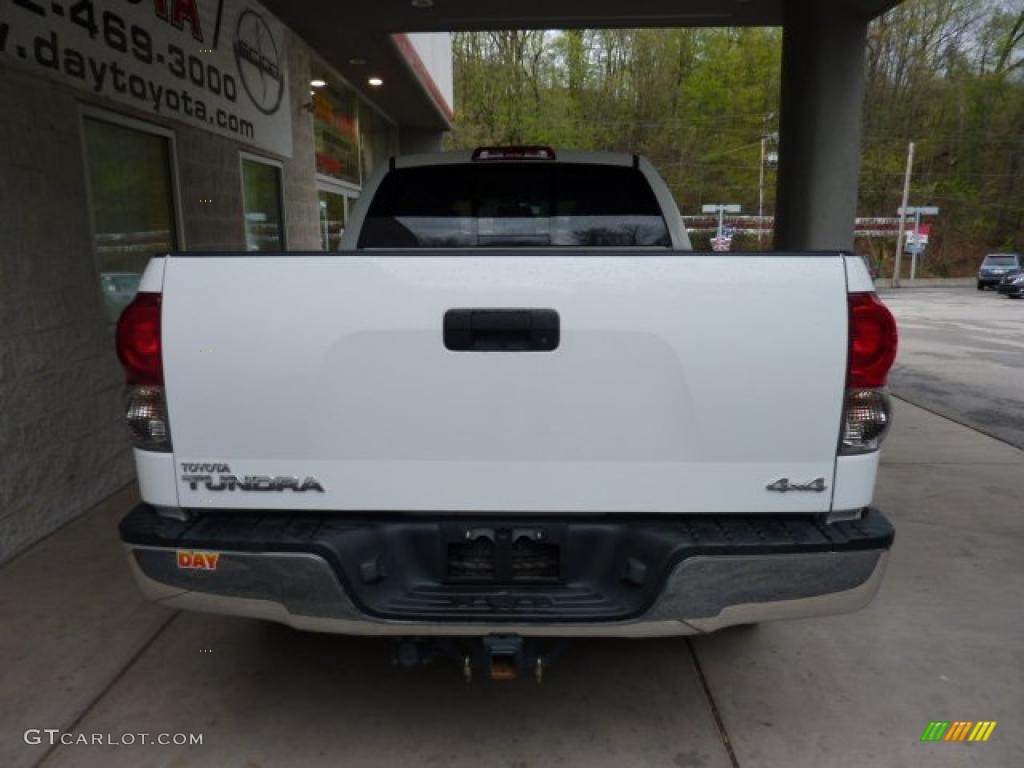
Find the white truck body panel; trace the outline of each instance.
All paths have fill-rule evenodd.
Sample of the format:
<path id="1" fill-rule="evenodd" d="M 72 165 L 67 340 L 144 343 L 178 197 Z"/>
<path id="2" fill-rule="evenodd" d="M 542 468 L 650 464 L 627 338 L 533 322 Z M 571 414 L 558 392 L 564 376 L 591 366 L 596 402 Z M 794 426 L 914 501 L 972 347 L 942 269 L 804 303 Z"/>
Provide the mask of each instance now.
<path id="1" fill-rule="evenodd" d="M 163 352 L 179 506 L 191 508 L 567 513 L 581 512 L 732 513 L 829 512 L 846 369 L 846 265 L 840 255 L 759 255 L 616 251 L 572 254 L 505 250 L 486 254 L 437 251 L 308 255 L 167 257 L 163 285 Z M 452 352 L 442 344 L 442 319 L 449 308 L 550 308 L 561 315 L 561 343 L 554 352 Z M 316 476 L 325 492 L 215 493 L 182 482 L 182 464 L 227 463 L 234 475 Z M 765 487 L 783 477 L 802 482 L 825 478 L 826 492 L 778 493 Z"/>
<path id="2" fill-rule="evenodd" d="M 889 411 L 882 387 L 897 347 L 891 316 L 870 294 L 874 287 L 863 259 L 836 253 L 693 253 L 670 192 L 650 163 L 630 155 L 517 148 L 398 158 L 368 181 L 337 253 L 175 254 L 152 260 L 116 335 L 129 386 L 126 410 L 143 500 L 119 525 L 133 571 L 146 596 L 171 607 L 270 619 L 303 629 L 353 634 L 413 636 L 413 652 L 430 636 L 479 636 L 479 645 L 459 645 L 463 667 L 538 672 L 549 649 L 538 637 L 589 635 L 632 637 L 702 633 L 734 624 L 851 611 L 866 605 L 878 588 L 894 533 L 881 511 L 869 507 Z"/>

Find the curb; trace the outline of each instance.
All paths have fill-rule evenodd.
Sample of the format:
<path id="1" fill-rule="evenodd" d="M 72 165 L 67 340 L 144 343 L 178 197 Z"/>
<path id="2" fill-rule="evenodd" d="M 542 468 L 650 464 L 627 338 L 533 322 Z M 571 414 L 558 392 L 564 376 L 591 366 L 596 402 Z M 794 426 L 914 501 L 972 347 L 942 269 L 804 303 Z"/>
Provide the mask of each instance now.
<path id="1" fill-rule="evenodd" d="M 920 278 L 915 280 L 901 279 L 898 286 L 892 278 L 879 278 L 875 280 L 875 287 L 895 290 L 921 288 L 975 286 L 976 278 L 970 277 L 960 277 L 956 278 Z"/>

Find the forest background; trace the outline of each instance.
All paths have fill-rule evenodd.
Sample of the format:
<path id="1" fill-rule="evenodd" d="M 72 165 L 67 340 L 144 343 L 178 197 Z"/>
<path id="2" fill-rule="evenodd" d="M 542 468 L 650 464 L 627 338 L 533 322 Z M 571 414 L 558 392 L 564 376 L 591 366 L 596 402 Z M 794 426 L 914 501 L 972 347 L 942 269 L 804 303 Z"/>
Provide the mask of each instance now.
<path id="1" fill-rule="evenodd" d="M 739 203 L 745 213 L 757 213 L 763 135 L 771 154 L 778 125 L 782 31 L 778 28 L 691 28 L 673 29 L 473 32 L 453 36 L 456 122 L 446 142 L 451 149 L 491 144 L 541 144 L 567 148 L 627 151 L 648 156 L 666 178 L 683 214 L 698 214 L 703 203 Z M 866 89 L 858 216 L 893 217 L 900 204 L 909 141 L 916 143 L 910 204 L 940 206 L 923 266 L 925 276 L 972 275 L 983 253 L 995 251 L 1024 251 L 1024 11 L 1019 0 L 908 0 L 871 23 L 866 61 Z M 857 252 L 873 254 L 882 274 L 891 274 L 895 238 L 858 238 Z M 765 215 L 774 212 L 775 171 L 766 163 Z M 759 248 L 756 237 L 744 236 L 733 248 Z M 707 234 L 694 237 L 695 248 L 707 248 Z M 759 246 L 772 247 L 768 237 Z"/>

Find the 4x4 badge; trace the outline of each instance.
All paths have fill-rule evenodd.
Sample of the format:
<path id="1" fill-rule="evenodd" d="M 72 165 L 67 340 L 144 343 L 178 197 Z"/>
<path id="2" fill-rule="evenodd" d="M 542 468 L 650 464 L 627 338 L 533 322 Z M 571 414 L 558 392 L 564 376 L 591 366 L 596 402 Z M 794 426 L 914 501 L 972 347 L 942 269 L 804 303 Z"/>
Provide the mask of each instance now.
<path id="1" fill-rule="evenodd" d="M 803 491 L 822 492 L 827 489 L 824 478 L 820 477 L 810 481 L 801 483 L 791 481 L 787 478 L 781 478 L 767 485 L 766 489 L 770 491 L 784 492 L 793 491 Z"/>

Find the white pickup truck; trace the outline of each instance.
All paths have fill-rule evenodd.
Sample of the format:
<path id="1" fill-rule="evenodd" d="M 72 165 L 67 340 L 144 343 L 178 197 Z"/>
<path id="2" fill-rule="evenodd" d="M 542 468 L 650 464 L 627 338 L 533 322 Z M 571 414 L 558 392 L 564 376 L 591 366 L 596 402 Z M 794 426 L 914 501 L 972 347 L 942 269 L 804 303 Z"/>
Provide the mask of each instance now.
<path id="1" fill-rule="evenodd" d="M 129 387 L 127 407 L 142 500 L 119 527 L 135 576 L 147 596 L 168 606 L 274 620 L 307 630 L 413 638 L 399 649 L 403 663 L 431 655 L 423 637 L 476 638 L 477 652 L 450 639 L 434 644 L 497 676 L 546 663 L 524 638 L 587 636 L 645 637 L 707 632 L 730 625 L 851 611 L 869 603 L 879 586 L 894 530 L 872 503 L 880 446 L 891 420 L 885 382 L 896 352 L 896 329 L 860 258 L 836 252 L 693 253 L 671 194 L 652 166 L 638 156 L 513 147 L 395 158 L 365 186 L 338 253 L 173 253 L 152 260 L 118 326 L 117 343 Z"/>

